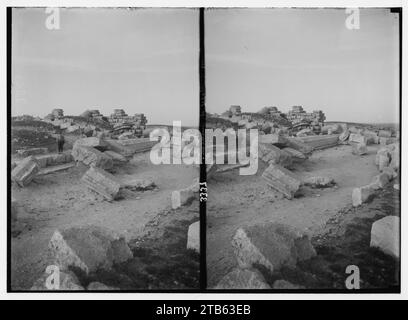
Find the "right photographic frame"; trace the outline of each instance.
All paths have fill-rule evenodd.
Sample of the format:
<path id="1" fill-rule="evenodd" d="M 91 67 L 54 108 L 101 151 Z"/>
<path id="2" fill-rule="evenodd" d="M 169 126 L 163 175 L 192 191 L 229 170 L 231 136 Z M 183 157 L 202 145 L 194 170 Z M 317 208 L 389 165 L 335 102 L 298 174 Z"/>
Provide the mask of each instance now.
<path id="1" fill-rule="evenodd" d="M 236 291 L 287 292 L 365 292 L 400 293 L 400 185 L 401 45 L 402 8 L 216 8 L 204 10 L 205 34 L 205 156 L 208 196 L 206 207 L 206 250 L 207 290 L 214 292 Z"/>

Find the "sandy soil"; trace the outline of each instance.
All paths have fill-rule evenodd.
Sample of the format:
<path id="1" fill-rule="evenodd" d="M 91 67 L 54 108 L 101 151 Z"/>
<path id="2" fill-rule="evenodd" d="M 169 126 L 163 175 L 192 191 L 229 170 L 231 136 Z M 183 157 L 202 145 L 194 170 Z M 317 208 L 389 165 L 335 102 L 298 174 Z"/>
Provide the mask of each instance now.
<path id="1" fill-rule="evenodd" d="M 86 188 L 79 180 L 87 169 L 84 165 L 79 165 L 66 171 L 35 178 L 31 184 L 23 189 L 13 185 L 12 194 L 19 204 L 19 221 L 17 227 L 13 232 L 11 244 L 11 267 L 12 273 L 11 284 L 13 289 L 29 289 L 33 283 L 42 273 L 50 262 L 47 248 L 50 237 L 56 229 L 79 225 L 91 224 L 107 227 L 122 234 L 130 241 L 147 235 L 149 232 L 146 228 L 152 220 L 158 222 L 157 217 L 171 212 L 171 191 L 189 186 L 199 173 L 197 167 L 180 165 L 152 165 L 149 160 L 149 152 L 136 155 L 129 163 L 116 168 L 114 175 L 123 180 L 131 178 L 148 178 L 154 181 L 159 188 L 155 190 L 142 192 L 127 192 L 125 198 L 110 203 Z M 198 218 L 198 205 L 196 209 L 196 217 L 187 216 L 187 222 Z M 188 225 L 183 224 L 183 233 L 187 233 Z"/>
<path id="2" fill-rule="evenodd" d="M 327 223 L 337 216 L 339 211 L 351 205 L 351 194 L 354 187 L 367 185 L 378 172 L 374 160 L 378 145 L 368 146 L 368 154 L 363 156 L 352 155 L 351 146 L 344 145 L 333 148 L 314 152 L 310 158 L 301 164 L 296 165 L 292 171 L 301 178 L 312 176 L 328 176 L 334 178 L 337 184 L 335 188 L 319 189 L 303 188 L 303 196 L 290 200 L 284 199 L 281 195 L 269 188 L 261 177 L 265 165 L 260 162 L 257 174 L 253 176 L 239 176 L 237 170 L 216 175 L 208 181 L 209 199 L 207 203 L 207 258 L 208 284 L 210 288 L 216 285 L 219 280 L 233 268 L 236 264 L 230 241 L 236 230 L 241 226 L 261 223 L 270 221 L 284 223 L 294 226 L 304 231 L 313 237 L 327 231 L 325 227 Z"/>

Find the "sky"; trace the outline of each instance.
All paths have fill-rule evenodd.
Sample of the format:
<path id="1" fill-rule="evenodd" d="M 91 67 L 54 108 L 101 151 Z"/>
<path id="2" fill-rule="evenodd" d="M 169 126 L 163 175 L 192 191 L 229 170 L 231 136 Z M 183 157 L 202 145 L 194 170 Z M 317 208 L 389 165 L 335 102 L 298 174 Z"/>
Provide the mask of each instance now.
<path id="1" fill-rule="evenodd" d="M 240 105 L 242 111 L 255 112 L 266 106 L 276 106 L 285 113 L 294 105 L 302 105 L 306 111 L 321 110 L 325 112 L 327 120 L 374 123 L 398 122 L 399 102 L 399 38 L 398 15 L 391 13 L 386 9 L 360 9 L 360 28 L 351 30 L 346 27 L 345 21 L 348 16 L 343 9 L 213 9 L 205 13 L 206 55 L 206 74 L 207 112 L 220 113 L 228 109 L 230 105 Z"/>
<path id="2" fill-rule="evenodd" d="M 149 124 L 171 124 L 173 120 L 180 120 L 182 125 L 197 126 L 199 119 L 199 82 L 198 69 L 199 43 L 198 10 L 192 9 L 140 9 L 136 10 L 118 9 L 60 9 L 60 30 L 47 30 L 45 22 L 49 15 L 44 8 L 29 8 L 27 9 L 13 9 L 12 22 L 12 115 L 28 114 L 43 117 L 56 108 L 63 108 L 66 115 L 78 115 L 88 109 L 99 109 L 103 115 L 109 115 L 117 108 L 122 108 L 130 115 L 137 113 L 145 113 Z"/>

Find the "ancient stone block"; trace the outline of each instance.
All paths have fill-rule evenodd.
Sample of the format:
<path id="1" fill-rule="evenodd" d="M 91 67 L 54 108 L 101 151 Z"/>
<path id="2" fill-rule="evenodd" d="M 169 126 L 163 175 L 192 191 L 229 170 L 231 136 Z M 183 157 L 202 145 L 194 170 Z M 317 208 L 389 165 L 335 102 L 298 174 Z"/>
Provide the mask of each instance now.
<path id="1" fill-rule="evenodd" d="M 25 149 L 17 150 L 17 154 L 23 157 L 28 157 L 32 155 L 37 155 L 44 154 L 48 152 L 48 148 L 28 148 L 30 149 Z"/>
<path id="2" fill-rule="evenodd" d="M 92 147 L 101 151 L 103 151 L 107 149 L 107 143 L 102 139 L 98 137 L 88 137 L 84 138 L 81 138 L 76 140 L 73 146 L 73 150 L 76 147 L 81 146 Z"/>
<path id="3" fill-rule="evenodd" d="M 378 144 L 379 142 L 379 138 L 376 132 L 368 130 L 364 130 L 362 134 L 367 138 L 367 144 Z"/>
<path id="4" fill-rule="evenodd" d="M 296 192 L 300 188 L 301 182 L 293 173 L 279 165 L 272 164 L 263 172 L 262 176 L 270 187 L 280 192 L 289 199 L 292 199 Z"/>
<path id="5" fill-rule="evenodd" d="M 34 156 L 29 156 L 21 161 L 12 171 L 11 173 L 11 177 L 12 181 L 16 182 L 19 186 L 24 187 L 28 185 L 36 175 L 39 171 L 39 166 L 37 161 Z"/>
<path id="6" fill-rule="evenodd" d="M 188 230 L 187 241 L 187 249 L 190 249 L 200 253 L 200 221 L 197 221 L 189 226 Z"/>
<path id="7" fill-rule="evenodd" d="M 86 273 L 92 272 L 101 269 L 109 270 L 114 264 L 124 262 L 132 258 L 133 255 L 124 238 L 107 229 L 95 226 L 85 226 L 83 227 L 74 227 L 63 230 L 56 230 L 51 239 L 49 245 L 52 257 L 54 258 L 55 264 L 59 266 L 61 270 L 67 270 L 71 267 L 78 267 Z"/>
<path id="8" fill-rule="evenodd" d="M 270 222 L 247 227 L 242 227 L 237 230 L 232 240 L 232 244 L 238 263 L 241 268 L 249 268 L 257 264 L 261 265 L 271 271 L 278 270 L 283 266 L 294 268 L 298 261 L 308 260 L 317 254 L 313 247 L 308 236 L 302 233 L 297 229 L 287 225 Z"/>
<path id="9" fill-rule="evenodd" d="M 73 156 L 72 156 L 71 152 L 63 152 L 65 153 L 56 154 L 52 154 L 36 156 L 35 157 L 37 160 L 39 167 L 42 168 L 73 162 L 74 160 Z"/>
<path id="10" fill-rule="evenodd" d="M 400 256 L 400 218 L 396 216 L 388 216 L 374 222 L 371 231 L 371 235 L 370 246 L 378 248 L 385 253 L 394 257 L 398 259 Z"/>
<path id="11" fill-rule="evenodd" d="M 352 194 L 352 203 L 355 207 L 360 205 L 370 200 L 374 195 L 374 189 L 369 185 L 361 187 L 355 188 L 354 187 Z"/>
<path id="12" fill-rule="evenodd" d="M 72 151 L 72 155 L 75 161 L 81 161 L 86 165 L 98 167 L 104 169 L 111 169 L 113 166 L 113 161 L 111 157 L 96 149 L 92 147 L 82 146 L 75 146 Z"/>
<path id="13" fill-rule="evenodd" d="M 390 138 L 392 135 L 391 131 L 387 130 L 379 130 L 378 135 L 380 137 Z"/>
<path id="14" fill-rule="evenodd" d="M 258 270 L 254 269 L 247 269 L 235 268 L 221 279 L 215 288 L 216 289 L 271 289 L 262 275 Z"/>
<path id="15" fill-rule="evenodd" d="M 258 155 L 261 160 L 269 164 L 279 164 L 283 166 L 284 167 L 288 167 L 292 165 L 292 156 L 287 152 L 282 150 L 275 146 L 271 144 L 259 144 L 258 147 Z"/>
<path id="16" fill-rule="evenodd" d="M 111 201 L 115 199 L 119 196 L 119 193 L 122 186 L 120 182 L 111 174 L 100 168 L 94 167 L 90 167 L 90 169 L 85 173 L 81 179 L 90 189 L 103 196 L 108 200 Z"/>
<path id="17" fill-rule="evenodd" d="M 109 150 L 105 151 L 104 150 L 104 155 L 105 154 L 112 158 L 113 162 L 116 164 L 122 164 L 128 162 L 128 159 L 122 155 L 116 152 Z"/>
<path id="18" fill-rule="evenodd" d="M 358 143 L 364 144 L 367 145 L 367 138 L 364 136 L 358 133 L 351 133 L 349 136 L 349 142 Z"/>
<path id="19" fill-rule="evenodd" d="M 362 143 L 356 143 L 358 144 L 353 144 L 352 149 L 352 153 L 355 155 L 362 155 L 367 154 L 368 150 L 366 145 Z"/>
<path id="20" fill-rule="evenodd" d="M 334 134 L 332 135 L 326 135 L 312 136 L 300 138 L 303 142 L 314 150 L 318 150 L 333 147 L 339 144 L 339 136 L 338 134 Z"/>
<path id="21" fill-rule="evenodd" d="M 294 160 L 302 161 L 308 158 L 307 157 L 307 156 L 301 152 L 292 148 L 286 147 L 281 150 L 287 152 L 292 158 Z"/>

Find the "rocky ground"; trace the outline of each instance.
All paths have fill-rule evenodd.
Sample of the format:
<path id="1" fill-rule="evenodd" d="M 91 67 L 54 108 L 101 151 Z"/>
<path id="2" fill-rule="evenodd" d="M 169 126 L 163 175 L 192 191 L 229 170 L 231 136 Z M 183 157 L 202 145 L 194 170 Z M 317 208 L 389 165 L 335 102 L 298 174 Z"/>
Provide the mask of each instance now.
<path id="1" fill-rule="evenodd" d="M 198 168 L 181 165 L 152 165 L 149 159 L 149 153 L 136 154 L 127 164 L 115 167 L 114 176 L 124 180 L 134 178 L 149 179 L 155 182 L 158 188 L 142 192 L 128 192 L 123 199 L 109 202 L 88 189 L 80 180 L 87 167 L 80 165 L 65 171 L 37 177 L 25 189 L 12 185 L 12 195 L 19 205 L 19 216 L 17 226 L 12 230 L 11 249 L 11 285 L 13 289 L 29 289 L 45 270 L 51 262 L 48 250 L 49 241 L 55 229 L 87 225 L 106 227 L 126 237 L 134 254 L 134 258 L 111 271 L 92 276 L 100 282 L 122 289 L 160 289 L 199 288 L 199 261 L 198 254 L 186 249 L 187 230 L 191 223 L 198 220 L 198 202 L 177 210 L 171 210 L 171 191 L 189 186 L 198 175 Z M 81 281 L 90 281 L 89 277 Z"/>
<path id="2" fill-rule="evenodd" d="M 283 279 L 303 288 L 314 289 L 344 289 L 344 282 L 346 278 L 345 269 L 347 265 L 358 265 L 361 270 L 361 288 L 390 288 L 398 284 L 398 263 L 392 258 L 369 246 L 371 225 L 376 220 L 387 215 L 399 215 L 399 192 L 393 189 L 392 184 L 378 193 L 377 197 L 371 202 L 354 209 L 351 204 L 351 196 L 353 188 L 368 184 L 378 172 L 374 159 L 379 145 L 368 145 L 368 154 L 361 156 L 352 154 L 351 146 L 343 145 L 315 152 L 308 160 L 295 166 L 292 171 L 302 179 L 312 176 L 328 176 L 334 178 L 336 186 L 325 189 L 314 189 L 303 187 L 301 195 L 292 200 L 287 200 L 278 193 L 269 188 L 261 177 L 265 165 L 260 164 L 257 174 L 253 176 L 239 176 L 238 170 L 215 175 L 208 183 L 209 196 L 207 206 L 207 250 L 208 284 L 210 288 L 215 286 L 219 280 L 237 265 L 231 244 L 231 239 L 238 228 L 242 226 L 260 224 L 268 222 L 277 222 L 296 227 L 310 235 L 317 253 L 316 257 L 298 264 L 295 269 L 284 268 L 272 274 L 261 270 L 268 283 L 272 286 L 273 282 L 278 279 Z"/>

